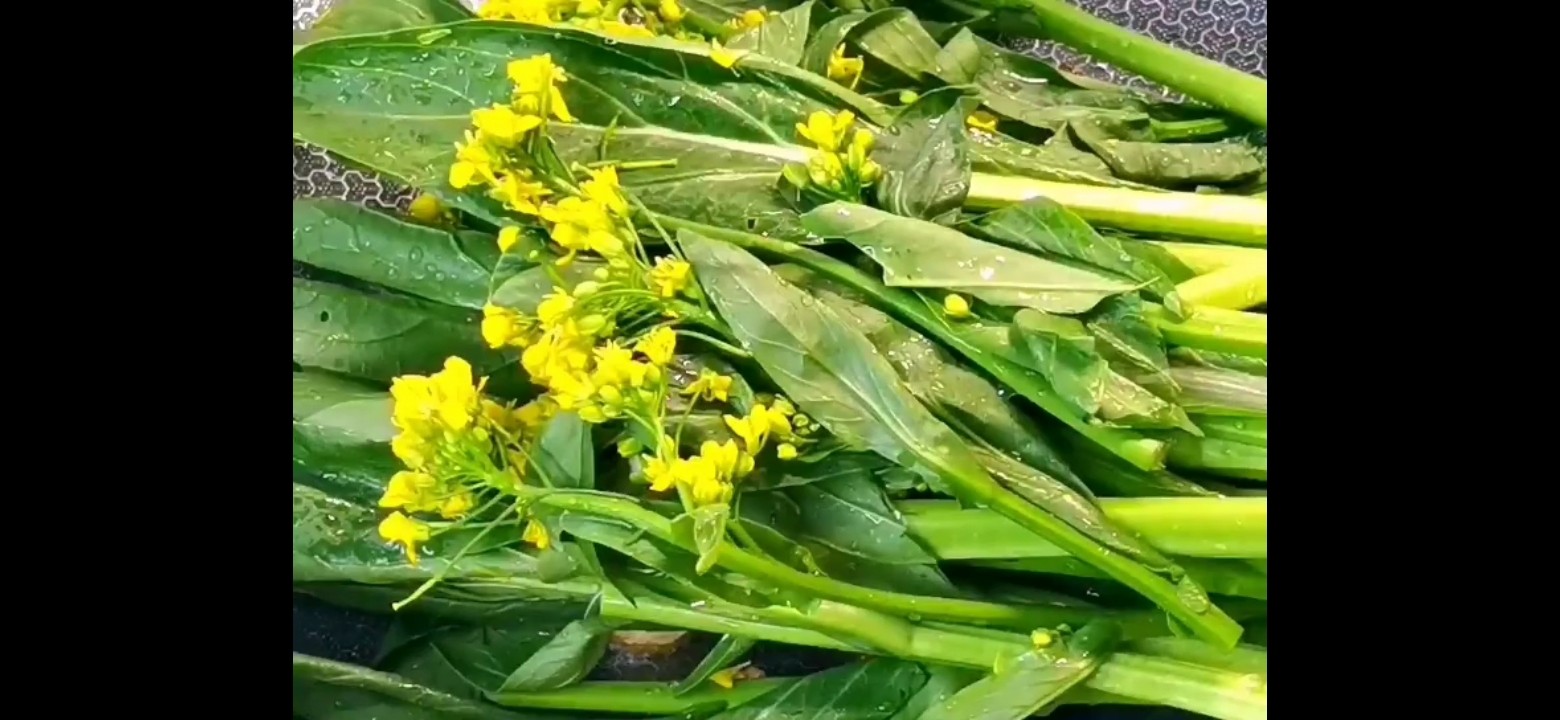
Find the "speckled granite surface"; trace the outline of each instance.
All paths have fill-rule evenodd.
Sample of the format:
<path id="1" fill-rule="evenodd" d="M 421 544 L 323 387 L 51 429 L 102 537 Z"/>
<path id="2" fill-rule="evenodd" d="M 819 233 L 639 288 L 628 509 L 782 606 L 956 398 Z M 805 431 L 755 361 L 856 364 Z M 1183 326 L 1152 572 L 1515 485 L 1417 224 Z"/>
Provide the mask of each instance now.
<path id="1" fill-rule="evenodd" d="M 1262 77 L 1267 73 L 1267 0 L 1074 0 L 1081 6 L 1101 17 Z M 372 661 L 389 620 L 336 608 L 297 594 L 293 603 L 293 650 L 349 662 L 366 663 Z M 409 191 L 334 161 L 320 149 L 293 143 L 293 196 L 337 197 L 379 209 L 404 209 L 411 196 Z M 683 676 L 696 664 L 711 641 L 697 637 L 672 658 L 650 661 L 622 653 L 611 653 L 594 676 L 603 679 L 645 679 Z M 1054 43 L 1029 41 L 1019 48 L 1071 72 L 1156 91 L 1151 83 L 1090 60 Z M 760 647 L 754 652 L 754 664 L 773 675 L 797 674 L 837 663 L 839 654 L 784 646 Z M 1146 720 L 1169 720 L 1188 717 L 1186 713 L 1160 708 L 1062 708 L 1052 718 Z M 329 7 L 331 0 L 293 0 L 293 28 L 305 29 Z M 470 7 L 481 0 L 461 0 Z"/>

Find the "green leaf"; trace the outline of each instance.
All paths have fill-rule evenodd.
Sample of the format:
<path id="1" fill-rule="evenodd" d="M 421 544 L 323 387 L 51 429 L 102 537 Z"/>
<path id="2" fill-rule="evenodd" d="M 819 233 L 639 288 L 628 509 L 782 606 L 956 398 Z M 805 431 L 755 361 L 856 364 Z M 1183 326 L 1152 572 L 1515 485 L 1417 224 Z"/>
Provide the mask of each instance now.
<path id="1" fill-rule="evenodd" d="M 752 51 L 787 64 L 798 65 L 802 60 L 810 24 L 813 1 L 809 0 L 797 6 L 770 16 L 765 23 L 754 29 L 738 35 L 726 44 L 728 48 Z"/>
<path id="2" fill-rule="evenodd" d="M 396 432 L 390 422 L 393 403 L 384 391 L 323 373 L 305 371 L 293 374 L 293 460 L 295 479 L 353 502 L 368 505 L 377 501 L 390 477 L 402 467 L 387 445 Z"/>
<path id="3" fill-rule="evenodd" d="M 679 242 L 700 278 L 702 286 L 739 341 L 792 401 L 839 439 L 854 448 L 873 451 L 902 466 L 936 474 L 944 480 L 990 482 L 957 435 L 931 415 L 899 382 L 893 369 L 862 334 L 849 327 L 836 314 L 795 287 L 779 279 L 768 267 L 741 249 L 685 231 L 679 233 Z"/>
<path id="4" fill-rule="evenodd" d="M 330 7 L 303 35 L 304 43 L 311 43 L 337 36 L 374 33 L 412 28 L 419 28 L 473 18 L 471 11 L 455 0 L 335 0 Z"/>
<path id="5" fill-rule="evenodd" d="M 1085 441 L 1074 441 L 1067 444 L 1067 460 L 1098 494 L 1104 496 L 1131 497 L 1215 497 L 1217 493 L 1166 470 L 1142 470 Z"/>
<path id="6" fill-rule="evenodd" d="M 1115 625 L 1098 622 L 1087 625 L 1066 642 L 1063 648 L 1023 653 L 988 676 L 966 687 L 944 702 L 929 709 L 919 720 L 1023 720 L 1088 678 L 1115 643 L 1118 632 Z"/>
<path id="7" fill-rule="evenodd" d="M 894 367 L 907 389 L 943 420 L 969 438 L 976 439 L 1004 453 L 1008 453 L 1087 494 L 1086 486 L 1068 467 L 1037 426 L 1006 397 L 1006 393 L 982 376 L 963 367 L 941 346 L 875 308 L 863 296 L 794 264 L 774 268 L 778 276 L 807 290 L 863 334 Z"/>
<path id="8" fill-rule="evenodd" d="M 940 665 L 927 665 L 923 668 L 928 674 L 927 682 L 888 720 L 918 720 L 931 707 L 942 703 L 962 689 L 981 677 L 979 672 L 965 668 Z"/>
<path id="9" fill-rule="evenodd" d="M 1229 370 L 1254 376 L 1267 377 L 1267 363 L 1266 359 L 1213 351 L 1181 347 L 1168 350 L 1169 358 L 1173 365 L 1180 367 L 1203 367 Z"/>
<path id="10" fill-rule="evenodd" d="M 487 302 L 534 316 L 544 296 L 554 291 L 560 281 L 566 286 L 573 287 L 579 283 L 591 279 L 595 269 L 603 266 L 602 262 L 581 257 L 562 269 L 552 265 L 543 266 L 532 263 L 523 265 L 517 261 L 508 261 L 507 256 L 495 273 L 492 284 L 494 289 Z"/>
<path id="11" fill-rule="evenodd" d="M 561 688 L 583 680 L 602 658 L 606 651 L 612 634 L 612 627 L 598 619 L 572 621 L 538 649 L 507 677 L 497 692 L 504 693 L 528 692 Z"/>
<path id="12" fill-rule="evenodd" d="M 1102 270 L 1140 283 L 1179 318 L 1183 312 L 1175 287 L 1178 281 L 1154 265 L 1133 255 L 1118 240 L 1100 235 L 1082 219 L 1049 198 L 1037 197 L 980 216 L 968 224 L 971 234 L 1006 246 L 1081 262 Z"/>
<path id="13" fill-rule="evenodd" d="M 1071 132 L 1109 165 L 1116 177 L 1168 187 L 1180 187 L 1203 184 L 1214 185 L 1231 185 L 1251 180 L 1261 175 L 1265 168 L 1257 153 L 1248 145 L 1231 142 L 1201 143 L 1156 143 L 1112 138 L 1109 130 L 1100 127 L 1093 118 L 1074 120 L 1068 124 Z"/>
<path id="14" fill-rule="evenodd" d="M 553 487 L 576 488 L 592 488 L 595 483 L 595 447 L 590 425 L 586 423 L 574 412 L 559 413 L 549 420 L 543 428 L 537 442 L 535 461 Z"/>
<path id="15" fill-rule="evenodd" d="M 532 720 L 546 716 L 508 710 L 476 701 L 464 699 L 410 682 L 407 678 L 337 661 L 309 656 L 293 652 L 292 713 L 302 720 L 354 720 L 360 718 L 376 718 L 380 720 Z"/>
<path id="16" fill-rule="evenodd" d="M 1019 306 L 1066 314 L 1086 312 L 1107 297 L 1134 289 L 1131 284 L 1094 272 L 1054 262 L 969 237 L 960 232 L 925 221 L 892 215 L 870 207 L 844 203 L 831 203 L 803 214 L 802 223 L 808 230 L 820 236 L 844 238 L 884 267 L 884 283 L 891 287 L 929 288 L 972 295 L 994 305 Z"/>
<path id="17" fill-rule="evenodd" d="M 1161 334 L 1144 316 L 1142 301 L 1133 293 L 1106 299 L 1084 322 L 1088 330 L 1099 342 L 1095 345 L 1113 368 L 1133 381 L 1169 401 L 1178 399 L 1180 389 L 1169 368 L 1169 363 Z"/>
<path id="18" fill-rule="evenodd" d="M 971 163 L 964 120 L 978 105 L 978 100 L 959 88 L 939 88 L 925 94 L 898 115 L 886 132 L 896 139 L 888 151 L 873 153 L 872 158 L 883 167 L 885 174 L 878 187 L 877 204 L 892 213 L 949 225 L 956 219 L 970 189 Z"/>
<path id="19" fill-rule="evenodd" d="M 872 659 L 806 676 L 799 680 L 716 716 L 711 720 L 806 720 L 826 717 L 856 720 L 888 720 L 927 683 L 927 673 L 919 664 L 889 659 Z"/>
<path id="20" fill-rule="evenodd" d="M 639 529 L 624 523 L 573 513 L 563 513 L 558 522 L 564 532 L 597 545 L 611 549 L 664 574 L 686 587 L 695 590 L 703 597 L 723 599 L 742 604 L 768 604 L 753 589 L 740 586 L 727 580 L 741 580 L 717 569 L 703 576 L 696 572 L 696 556 L 673 545 L 648 536 Z"/>
<path id="21" fill-rule="evenodd" d="M 730 507 L 724 503 L 702 506 L 692 510 L 692 537 L 698 553 L 696 573 L 702 575 L 712 569 L 718 560 L 718 554 L 726 533 L 726 525 L 730 516 Z"/>
<path id="22" fill-rule="evenodd" d="M 443 304 L 480 309 L 486 299 L 489 276 L 498 256 L 495 239 L 479 234 L 456 235 L 449 232 L 403 222 L 382 213 L 342 201 L 327 199 L 294 199 L 293 204 L 293 260 Z"/>
<path id="23" fill-rule="evenodd" d="M 1029 354 L 1033 367 L 1045 375 L 1064 400 L 1077 409 L 1106 421 L 1132 427 L 1159 428 L 1182 428 L 1195 433 L 1196 428 L 1180 407 L 1155 395 L 1114 370 L 1096 347 L 1094 335 L 1080 321 L 1024 309 L 1015 314 L 1010 330 L 1011 343 Z"/>
<path id="24" fill-rule="evenodd" d="M 870 14 L 849 33 L 849 41 L 859 50 L 909 78 L 918 81 L 935 71 L 938 45 L 911 11 L 903 8 L 887 8 Z"/>
<path id="25" fill-rule="evenodd" d="M 937 560 L 909 535 L 904 519 L 870 477 L 857 474 L 788 488 L 785 492 L 798 505 L 801 528 L 809 537 L 838 551 L 889 564 L 933 564 Z"/>
<path id="26" fill-rule="evenodd" d="M 753 638 L 723 635 L 713 648 L 709 651 L 701 661 L 685 678 L 674 685 L 673 690 L 678 695 L 683 695 L 695 689 L 716 672 L 734 665 L 745 657 L 756 643 Z"/>
<path id="27" fill-rule="evenodd" d="M 471 363 L 475 374 L 492 376 L 495 391 L 513 390 L 517 380 L 512 361 L 488 349 L 481 339 L 477 316 L 445 306 L 438 306 L 406 297 L 373 294 L 336 285 L 293 278 L 293 361 L 306 368 L 318 368 L 388 385 L 393 377 L 409 374 L 429 374 L 441 370 L 447 357 L 458 356 Z"/>

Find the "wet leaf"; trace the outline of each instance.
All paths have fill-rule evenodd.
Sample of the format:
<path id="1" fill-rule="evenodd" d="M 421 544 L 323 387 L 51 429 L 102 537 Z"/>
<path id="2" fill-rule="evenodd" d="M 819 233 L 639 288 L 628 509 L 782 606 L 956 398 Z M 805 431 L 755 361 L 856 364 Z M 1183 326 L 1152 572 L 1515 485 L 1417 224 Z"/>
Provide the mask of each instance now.
<path id="1" fill-rule="evenodd" d="M 1119 240 L 1101 235 L 1080 218 L 1049 198 L 1038 197 L 979 216 L 969 224 L 970 234 L 1015 248 L 1075 260 L 1115 275 L 1144 284 L 1144 288 L 1162 300 L 1166 308 L 1179 317 L 1182 313 L 1180 300 L 1175 291 L 1177 280 L 1156 266 L 1132 254 Z"/>
<path id="2" fill-rule="evenodd" d="M 562 412 L 551 418 L 543 428 L 537 442 L 535 461 L 553 487 L 576 488 L 592 488 L 595 483 L 595 448 L 590 425 L 584 422 L 576 412 Z"/>
<path id="3" fill-rule="evenodd" d="M 891 564 L 929 564 L 937 561 L 909 535 L 904 519 L 890 503 L 879 487 L 868 477 L 853 475 L 788 488 L 785 493 L 798 505 L 801 527 L 808 536 L 839 551 Z"/>
<path id="4" fill-rule="evenodd" d="M 1002 665 L 992 674 L 969 685 L 944 702 L 931 708 L 921 716 L 921 720 L 1023 720 L 1087 679 L 1116 642 L 1119 630 L 1112 624 L 1097 622 L 1086 626 L 1066 641 L 1062 647 L 1027 652 Z"/>
<path id="5" fill-rule="evenodd" d="M 1265 168 L 1257 153 L 1248 145 L 1230 142 L 1202 143 L 1161 143 L 1116 139 L 1093 118 L 1070 121 L 1069 130 L 1105 161 L 1117 177 L 1168 187 L 1181 187 L 1200 184 L 1223 185 L 1249 181 L 1261 175 Z"/>
<path id="6" fill-rule="evenodd" d="M 873 208 L 845 203 L 832 203 L 807 212 L 802 219 L 804 227 L 820 236 L 844 238 L 884 267 L 884 283 L 891 287 L 927 288 L 972 295 L 993 305 L 1018 306 L 1065 314 L 1085 312 L 1109 296 L 1134 289 L 1131 284 L 1101 274 L 1047 260 L 976 239 L 933 223 L 892 215 Z"/>
<path id="7" fill-rule="evenodd" d="M 302 473 L 312 486 L 324 488 L 350 501 L 365 505 L 377 502 L 391 476 L 402 467 L 387 445 L 396 432 L 390 421 L 393 402 L 384 391 L 332 375 L 307 371 L 293 374 L 293 463 L 296 477 Z"/>
<path id="8" fill-rule="evenodd" d="M 769 268 L 743 250 L 684 231 L 678 238 L 712 301 L 734 335 L 794 403 L 843 442 L 855 448 L 871 450 L 903 466 L 949 478 L 990 482 L 959 438 L 918 403 L 899 382 L 894 371 L 863 336 L 801 290 L 778 279 Z"/>
<path id="9" fill-rule="evenodd" d="M 1178 399 L 1180 389 L 1171 372 L 1163 340 L 1158 330 L 1143 316 L 1143 304 L 1135 294 L 1128 294 L 1106 299 L 1085 321 L 1086 328 L 1099 342 L 1095 345 L 1116 371 L 1166 400 L 1174 402 Z"/>
<path id="10" fill-rule="evenodd" d="M 853 720 L 888 720 L 927 682 L 927 673 L 919 664 L 896 660 L 877 658 L 812 674 L 717 716 L 711 720 L 806 720 L 824 717 L 849 718 Z"/>
<path id="11" fill-rule="evenodd" d="M 726 44 L 728 48 L 752 51 L 793 66 L 801 63 L 810 25 L 813 3 L 809 0 L 797 6 L 769 16 L 765 22 L 757 28 L 738 35 Z"/>
<path id="12" fill-rule="evenodd" d="M 293 200 L 293 260 L 443 304 L 480 309 L 486 299 L 489 276 L 499 254 L 493 237 L 479 234 L 459 235 L 401 221 L 361 206 L 337 200 L 309 198 Z"/>
<path id="13" fill-rule="evenodd" d="M 882 166 L 885 173 L 877 188 L 877 203 L 891 213 L 950 225 L 956 219 L 969 191 L 971 172 L 968 137 L 964 125 L 964 118 L 974 111 L 979 101 L 958 88 L 939 88 L 925 94 L 898 115 L 886 132 L 896 140 L 886 151 L 873 153 L 871 158 Z"/>
<path id="14" fill-rule="evenodd" d="M 584 679 L 606 653 L 613 626 L 598 619 L 572 621 L 539 648 L 508 676 L 496 692 L 503 693 L 529 692 L 562 688 Z"/>
<path id="15" fill-rule="evenodd" d="M 707 680 L 715 673 L 738 663 L 746 656 L 756 642 L 753 638 L 724 635 L 688 675 L 674 686 L 674 692 L 679 696 L 695 689 Z"/>
<path id="16" fill-rule="evenodd" d="M 295 653 L 293 657 L 292 713 L 302 720 L 348 720 L 371 717 L 381 720 L 538 720 L 544 716 L 505 709 L 441 692 L 415 683 L 403 677 L 337 661 Z"/>

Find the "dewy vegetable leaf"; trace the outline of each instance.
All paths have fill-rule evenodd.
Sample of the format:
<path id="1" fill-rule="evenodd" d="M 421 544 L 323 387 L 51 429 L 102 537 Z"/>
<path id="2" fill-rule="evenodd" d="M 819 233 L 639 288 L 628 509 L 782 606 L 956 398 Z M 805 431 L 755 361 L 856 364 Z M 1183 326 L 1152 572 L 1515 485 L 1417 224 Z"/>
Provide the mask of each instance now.
<path id="1" fill-rule="evenodd" d="M 888 720 L 926 683 L 928 675 L 920 665 L 896 660 L 872 659 L 811 675 L 719 715 L 710 720 L 800 720 L 804 718 L 834 717 L 855 720 Z"/>
<path id="2" fill-rule="evenodd" d="M 293 260 L 440 303 L 480 310 L 485 300 L 488 279 L 498 255 L 493 237 L 478 235 L 458 236 L 452 233 L 403 222 L 361 206 L 331 199 L 293 199 Z"/>
<path id="3" fill-rule="evenodd" d="M 1087 679 L 1114 645 L 1119 634 L 1115 625 L 1097 622 L 1086 626 L 1065 641 L 1058 639 L 1048 640 L 1062 647 L 1041 649 L 1023 654 L 999 667 L 996 672 L 966 687 L 943 703 L 928 710 L 919 720 L 1023 720 L 1060 697 L 1063 693 Z"/>
<path id="4" fill-rule="evenodd" d="M 1134 289 L 1130 283 L 1071 266 L 1064 265 L 969 237 L 957 231 L 927 222 L 898 216 L 865 206 L 836 202 L 813 209 L 804 215 L 801 222 L 810 231 L 824 237 L 845 238 L 884 268 L 884 282 L 891 287 L 928 288 L 972 295 L 994 305 L 1019 306 L 1063 314 L 1086 312 L 1107 297 Z"/>
<path id="5" fill-rule="evenodd" d="M 837 550 L 890 564 L 929 564 L 937 561 L 908 534 L 904 519 L 888 501 L 882 490 L 869 476 L 852 475 L 790 488 L 785 493 L 800 506 L 799 518 L 805 533 Z"/>
<path id="6" fill-rule="evenodd" d="M 872 156 L 884 168 L 885 176 L 878 186 L 877 199 L 880 206 L 894 214 L 948 224 L 955 221 L 969 191 L 971 163 L 964 120 L 978 105 L 978 100 L 958 88 L 940 88 L 925 94 L 898 115 L 886 132 L 895 138 L 894 145 Z"/>
<path id="7" fill-rule="evenodd" d="M 727 43 L 726 47 L 759 53 L 786 64 L 797 65 L 802 61 L 814 2 L 807 0 L 796 7 L 774 14 L 757 28 L 740 34 Z"/>
<path id="8" fill-rule="evenodd" d="M 595 482 L 595 446 L 590 427 L 575 412 L 561 412 L 549 420 L 542 430 L 538 441 L 535 461 L 548 481 L 555 487 L 576 488 L 591 488 Z"/>
<path id="9" fill-rule="evenodd" d="M 969 225 L 970 234 L 1004 245 L 1037 253 L 1054 255 L 1088 264 L 1110 273 L 1142 283 L 1147 290 L 1159 298 L 1171 313 L 1180 316 L 1183 312 L 1175 288 L 1178 280 L 1153 264 L 1134 255 L 1118 240 L 1101 235 L 1080 218 L 1049 198 L 1037 197 L 976 217 Z"/>
<path id="10" fill-rule="evenodd" d="M 1118 139 L 1102 128 L 1097 118 L 1077 118 L 1068 123 L 1070 131 L 1108 164 L 1117 177 L 1167 187 L 1194 186 L 1200 184 L 1231 185 L 1257 178 L 1266 168 L 1250 146 L 1229 142 L 1207 143 L 1156 143 Z"/>
<path id="11" fill-rule="evenodd" d="M 391 400 L 383 391 L 323 373 L 304 372 L 293 374 L 293 461 L 295 473 L 332 477 L 333 489 L 350 501 L 366 504 L 375 502 L 384 490 L 385 483 L 401 466 L 391 453 L 388 444 L 395 432 L 390 422 Z"/>
<path id="12" fill-rule="evenodd" d="M 449 22 L 473 19 L 472 12 L 456 0 L 335 0 L 324 15 L 314 22 L 303 35 L 306 42 L 315 42 L 332 37 L 426 27 Z"/>
<path id="13" fill-rule="evenodd" d="M 512 693 L 554 689 L 570 685 L 583 679 L 603 657 L 610 641 L 612 629 L 610 625 L 596 618 L 572 621 L 538 649 L 507 677 L 497 692 Z"/>
<path id="14" fill-rule="evenodd" d="M 514 711 L 454 696 L 410 682 L 406 678 L 328 659 L 313 657 L 293 652 L 292 713 L 302 720 L 346 720 L 370 717 L 382 720 L 536 720 L 536 715 Z"/>

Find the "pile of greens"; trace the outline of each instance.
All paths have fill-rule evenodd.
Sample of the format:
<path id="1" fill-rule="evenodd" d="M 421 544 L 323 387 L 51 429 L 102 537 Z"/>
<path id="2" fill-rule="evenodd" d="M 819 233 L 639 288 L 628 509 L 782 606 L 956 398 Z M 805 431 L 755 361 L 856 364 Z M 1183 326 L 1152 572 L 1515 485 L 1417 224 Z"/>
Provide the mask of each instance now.
<path id="1" fill-rule="evenodd" d="M 1266 718 L 1266 83 L 1110 26 L 1058 0 L 752 3 L 715 0 L 490 0 L 477 19 L 452 0 L 343 0 L 293 52 L 295 138 L 422 191 L 407 219 L 325 199 L 293 201 L 293 590 L 340 606 L 393 616 L 393 627 L 371 668 L 294 654 L 294 713 L 303 718 L 835 717 L 890 720 L 1018 719 L 1070 704 L 1159 704 L 1228 720 Z M 710 633 L 720 638 L 691 674 L 668 683 L 588 680 L 611 644 L 646 630 Z M 1201 102 L 1173 103 L 1063 73 L 992 42 L 996 28 L 1066 42 Z M 745 661 L 761 641 L 844 651 L 859 659 L 810 676 L 765 677 Z"/>

